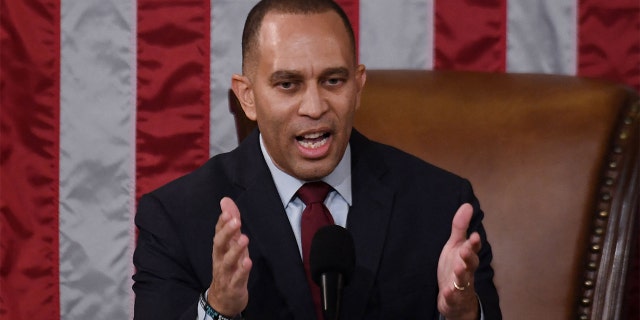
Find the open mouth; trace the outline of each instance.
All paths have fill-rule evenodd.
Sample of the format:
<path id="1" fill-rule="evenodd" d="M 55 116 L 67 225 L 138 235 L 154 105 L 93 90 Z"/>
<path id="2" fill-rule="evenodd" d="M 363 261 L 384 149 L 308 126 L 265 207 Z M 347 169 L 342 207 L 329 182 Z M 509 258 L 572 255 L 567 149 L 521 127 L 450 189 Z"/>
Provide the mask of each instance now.
<path id="1" fill-rule="evenodd" d="M 301 146 L 308 149 L 315 149 L 319 148 L 323 146 L 328 142 L 331 135 L 329 132 L 317 132 L 315 133 L 311 133 L 304 135 L 295 137 L 296 139 Z"/>

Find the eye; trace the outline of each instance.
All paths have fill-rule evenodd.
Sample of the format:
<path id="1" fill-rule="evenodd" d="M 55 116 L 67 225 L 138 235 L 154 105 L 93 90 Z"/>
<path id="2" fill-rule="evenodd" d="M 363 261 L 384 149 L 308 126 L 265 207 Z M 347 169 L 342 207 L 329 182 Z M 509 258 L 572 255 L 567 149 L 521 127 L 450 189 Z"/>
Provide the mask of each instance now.
<path id="1" fill-rule="evenodd" d="M 344 83 L 345 81 L 344 79 L 340 78 L 329 78 L 324 82 L 329 86 L 338 86 Z"/>
<path id="2" fill-rule="evenodd" d="M 295 83 L 290 81 L 283 81 L 285 82 L 280 82 L 276 84 L 276 88 L 277 87 L 284 90 L 291 90 L 295 89 Z"/>

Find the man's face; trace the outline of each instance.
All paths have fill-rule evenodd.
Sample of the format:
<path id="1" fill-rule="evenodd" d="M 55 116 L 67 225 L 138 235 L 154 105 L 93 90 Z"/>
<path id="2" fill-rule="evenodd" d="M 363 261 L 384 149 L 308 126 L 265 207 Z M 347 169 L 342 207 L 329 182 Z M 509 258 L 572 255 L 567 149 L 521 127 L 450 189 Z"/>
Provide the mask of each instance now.
<path id="1" fill-rule="evenodd" d="M 322 178 L 332 172 L 344 154 L 351 132 L 355 110 L 359 107 L 360 93 L 365 81 L 364 65 L 356 66 L 347 32 L 339 16 L 334 11 L 319 14 L 301 15 L 270 13 L 265 16 L 258 36 L 257 61 L 252 62 L 246 78 L 247 89 L 244 97 L 240 97 L 248 117 L 257 121 L 268 153 L 280 169 L 293 176 L 303 180 L 313 180 Z"/>

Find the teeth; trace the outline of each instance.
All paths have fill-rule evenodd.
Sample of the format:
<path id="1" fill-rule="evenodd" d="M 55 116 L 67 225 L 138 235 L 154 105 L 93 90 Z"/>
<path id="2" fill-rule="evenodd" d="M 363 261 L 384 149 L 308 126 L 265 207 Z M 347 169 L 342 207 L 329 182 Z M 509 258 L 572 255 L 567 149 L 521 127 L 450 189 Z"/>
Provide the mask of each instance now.
<path id="1" fill-rule="evenodd" d="M 321 140 L 312 142 L 310 141 L 300 141 L 299 143 L 305 148 L 311 149 L 315 149 L 320 147 L 326 144 L 327 140 L 328 139 L 323 139 Z"/>
<path id="2" fill-rule="evenodd" d="M 304 136 L 305 139 L 315 139 L 323 135 L 323 133 L 317 132 L 318 133 L 313 133 L 305 135 Z"/>
<path id="3" fill-rule="evenodd" d="M 328 140 L 328 135 L 324 136 L 326 135 L 322 133 L 311 133 L 313 134 L 308 134 L 303 136 L 303 139 L 299 140 L 298 143 L 305 148 L 310 149 L 316 149 L 326 144 Z"/>

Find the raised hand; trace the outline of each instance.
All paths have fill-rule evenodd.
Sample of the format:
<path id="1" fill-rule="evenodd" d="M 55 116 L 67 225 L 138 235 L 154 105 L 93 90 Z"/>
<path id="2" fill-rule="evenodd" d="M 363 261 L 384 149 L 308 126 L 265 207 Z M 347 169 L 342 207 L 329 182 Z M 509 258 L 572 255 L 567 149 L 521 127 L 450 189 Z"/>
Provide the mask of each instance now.
<path id="1" fill-rule="evenodd" d="M 213 276 L 212 282 L 209 288 L 207 299 L 209 303 L 215 310 L 224 315 L 229 316 L 236 316 L 246 308 L 248 301 L 248 293 L 247 284 L 252 262 L 249 256 L 248 246 L 249 240 L 247 236 L 241 233 L 241 220 L 239 210 L 231 198 L 224 197 L 220 203 L 222 212 L 215 227 L 215 235 L 213 239 L 213 250 L 212 254 L 213 266 L 212 272 Z"/>
<path id="2" fill-rule="evenodd" d="M 466 235 L 473 212 L 471 204 L 463 204 L 456 213 L 453 220 L 451 234 L 440 255 L 438 266 L 438 282 L 439 286 L 438 305 L 439 312 L 447 319 L 479 319 L 478 310 L 478 301 L 475 293 L 474 282 L 474 274 L 479 264 L 478 253 L 481 247 L 481 242 L 479 234 L 474 232 L 468 239 Z"/>

